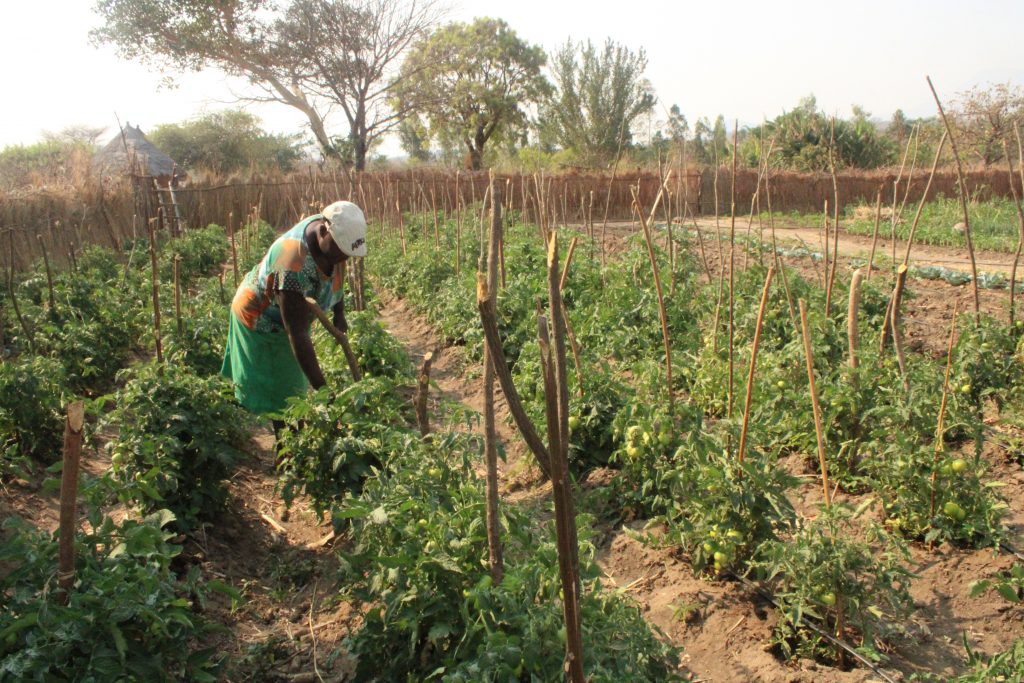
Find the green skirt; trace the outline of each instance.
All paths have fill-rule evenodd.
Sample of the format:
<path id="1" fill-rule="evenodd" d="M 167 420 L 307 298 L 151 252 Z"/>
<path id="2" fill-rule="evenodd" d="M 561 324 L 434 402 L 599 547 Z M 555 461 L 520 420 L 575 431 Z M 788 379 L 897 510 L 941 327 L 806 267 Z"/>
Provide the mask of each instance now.
<path id="1" fill-rule="evenodd" d="M 287 398 L 304 395 L 309 388 L 308 381 L 297 362 L 285 331 L 267 332 L 257 332 L 249 329 L 231 312 L 228 336 L 221 373 L 235 384 L 235 394 L 242 406 L 251 412 L 260 414 L 281 412 L 286 406 Z"/>

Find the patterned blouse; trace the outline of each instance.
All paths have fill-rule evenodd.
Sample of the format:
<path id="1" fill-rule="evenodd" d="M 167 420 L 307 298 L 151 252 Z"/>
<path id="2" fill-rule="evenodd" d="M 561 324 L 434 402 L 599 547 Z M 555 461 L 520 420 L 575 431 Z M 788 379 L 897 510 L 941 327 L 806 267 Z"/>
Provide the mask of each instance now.
<path id="1" fill-rule="evenodd" d="M 263 260 L 247 274 L 239 286 L 232 303 L 232 312 L 248 329 L 258 332 L 275 332 L 284 330 L 279 306 L 272 294 L 277 291 L 295 291 L 306 297 L 314 298 L 324 311 L 329 311 L 343 298 L 344 263 L 335 267 L 332 276 L 324 277 L 320 272 L 306 245 L 304 234 L 308 225 L 314 221 L 322 219 L 323 215 L 318 214 L 304 219 L 278 238 L 271 246 Z"/>

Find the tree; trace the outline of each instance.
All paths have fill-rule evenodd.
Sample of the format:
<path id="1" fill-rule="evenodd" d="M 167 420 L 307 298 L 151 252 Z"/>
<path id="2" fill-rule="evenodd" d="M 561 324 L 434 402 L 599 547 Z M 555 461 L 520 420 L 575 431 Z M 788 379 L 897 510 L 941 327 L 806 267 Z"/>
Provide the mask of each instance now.
<path id="1" fill-rule="evenodd" d="M 749 165 L 757 165 L 762 160 L 758 142 L 763 138 L 767 147 L 768 141 L 774 140 L 774 151 L 771 161 L 772 166 L 806 172 L 827 172 L 834 162 L 836 169 L 846 167 L 869 169 L 892 163 L 896 154 L 896 148 L 891 139 L 880 134 L 877 126 L 864 109 L 854 104 L 852 119 L 846 120 L 830 117 L 818 109 L 816 99 L 812 95 L 802 99 L 795 108 L 758 127 L 750 129 L 745 143 L 741 147 L 740 155 Z"/>
<path id="2" fill-rule="evenodd" d="M 1013 121 L 1024 122 L 1024 90 L 1007 82 L 985 87 L 979 86 L 958 94 L 955 100 L 952 113 L 958 125 L 958 133 L 962 139 L 961 147 L 983 163 L 986 168 L 1003 158 L 1002 140 L 1013 141 Z"/>
<path id="3" fill-rule="evenodd" d="M 53 142 L 61 144 L 80 145 L 86 148 L 95 150 L 101 137 L 106 129 L 102 126 L 92 126 L 81 124 L 66 127 L 57 132 L 44 131 L 43 140 L 47 142 Z"/>
<path id="4" fill-rule="evenodd" d="M 396 90 L 396 107 L 400 109 L 415 108 L 425 117 L 432 138 L 437 138 L 443 147 L 456 142 L 466 150 L 465 167 L 475 170 L 482 168 L 484 149 L 488 142 L 517 132 L 526 124 L 526 106 L 550 92 L 550 85 L 540 72 L 546 58 L 543 49 L 524 42 L 502 19 L 478 18 L 471 24 L 453 23 L 438 30 L 414 46 L 404 63 Z"/>
<path id="5" fill-rule="evenodd" d="M 371 147 L 387 133 L 398 128 L 404 119 L 419 106 L 419 98 L 407 97 L 402 106 L 394 107 L 392 93 L 409 74 L 402 74 L 397 63 L 413 42 L 426 34 L 441 14 L 434 0 L 411 0 L 404 4 L 399 0 L 362 0 L 356 4 L 326 0 L 294 0 L 278 28 L 280 39 L 288 46 L 286 51 L 300 60 L 297 71 L 303 74 L 303 82 L 311 92 L 340 106 L 349 124 L 347 143 L 356 170 L 363 170 Z"/>
<path id="6" fill-rule="evenodd" d="M 730 149 L 724 117 L 720 114 L 713 124 L 705 117 L 699 119 L 695 125 L 692 145 L 694 160 L 697 164 L 711 165 L 725 163 L 730 155 Z"/>
<path id="7" fill-rule="evenodd" d="M 256 168 L 276 168 L 286 171 L 293 168 L 302 155 L 300 135 L 272 135 L 263 130 L 259 119 L 246 111 L 236 109 L 211 113 L 189 121 L 158 126 L 149 133 L 149 140 L 188 170 L 205 169 L 220 173 Z"/>
<path id="8" fill-rule="evenodd" d="M 389 110 L 389 90 L 398 62 L 408 45 L 431 26 L 438 15 L 432 0 L 291 0 L 282 10 L 274 0 L 219 0 L 215 2 L 168 2 L 164 0 L 97 0 L 95 10 L 105 23 L 90 33 L 94 42 L 113 45 L 123 58 L 140 60 L 166 73 L 178 70 L 200 70 L 212 67 L 247 79 L 264 93 L 244 100 L 281 102 L 302 111 L 325 157 L 342 159 L 342 150 L 351 150 L 351 158 L 343 159 L 361 170 L 373 141 L 397 125 L 402 113 Z M 339 146 L 328 132 L 325 116 L 334 107 L 341 108 L 349 122 L 348 145 Z"/>
<path id="9" fill-rule="evenodd" d="M 542 132 L 563 148 L 575 150 L 581 159 L 594 163 L 606 163 L 632 144 L 632 126 L 637 119 L 653 110 L 655 99 L 649 83 L 643 76 L 648 61 L 643 49 L 635 52 L 609 39 L 600 51 L 590 42 L 575 44 L 570 41 L 552 55 L 552 75 L 557 93 L 547 100 L 542 110 Z"/>

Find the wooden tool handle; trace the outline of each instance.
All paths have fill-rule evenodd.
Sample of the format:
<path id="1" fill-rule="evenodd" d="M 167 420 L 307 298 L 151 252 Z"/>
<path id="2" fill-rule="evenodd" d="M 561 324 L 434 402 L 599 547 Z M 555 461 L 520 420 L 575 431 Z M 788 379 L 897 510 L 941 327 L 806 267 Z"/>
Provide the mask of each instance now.
<path id="1" fill-rule="evenodd" d="M 323 326 L 336 340 L 342 348 L 346 357 L 351 373 L 355 381 L 360 381 L 363 377 L 357 360 L 348 340 L 346 333 L 338 329 L 330 320 L 326 314 L 319 306 L 317 302 L 311 297 L 306 297 L 305 299 L 310 308 Z"/>

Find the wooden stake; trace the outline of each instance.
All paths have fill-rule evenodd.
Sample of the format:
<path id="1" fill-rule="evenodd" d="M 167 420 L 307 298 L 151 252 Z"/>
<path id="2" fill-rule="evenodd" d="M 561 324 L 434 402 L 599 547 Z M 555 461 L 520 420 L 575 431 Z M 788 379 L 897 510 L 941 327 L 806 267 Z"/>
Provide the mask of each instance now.
<path id="1" fill-rule="evenodd" d="M 174 293 L 174 303 L 176 322 L 176 329 L 179 336 L 183 335 L 183 327 L 181 311 L 180 269 L 181 257 L 175 254 L 173 261 Z"/>
<path id="2" fill-rule="evenodd" d="M 753 340 L 745 398 L 743 419 L 738 450 L 738 461 L 742 466 L 750 414 L 757 356 L 762 326 L 767 304 L 771 283 L 775 270 L 774 266 L 769 266 L 760 302 L 757 321 Z"/>
<path id="3" fill-rule="evenodd" d="M 890 322 L 894 348 L 903 380 L 904 389 L 909 392 L 909 380 L 907 375 L 905 354 L 903 346 L 902 332 L 900 326 L 900 306 L 908 269 L 906 264 L 900 264 L 897 270 L 897 276 L 892 299 Z"/>
<path id="4" fill-rule="evenodd" d="M 232 265 L 234 280 L 234 286 L 236 291 L 240 282 L 240 276 L 236 242 L 235 227 L 233 217 L 233 212 L 229 212 L 228 219 L 232 261 Z"/>
<path id="5" fill-rule="evenodd" d="M 51 317 L 56 317 L 56 307 L 52 272 L 46 246 L 41 234 L 37 234 L 37 239 L 40 245 L 44 263 L 47 280 L 48 292 L 48 299 L 50 308 L 49 313 Z"/>
<path id="6" fill-rule="evenodd" d="M 830 125 L 830 135 L 829 156 L 830 172 L 834 191 L 833 200 L 834 224 L 833 228 L 834 236 L 834 247 L 831 268 L 828 272 L 828 279 L 826 287 L 825 318 L 830 317 L 830 306 L 837 266 L 838 256 L 839 210 L 839 204 L 838 185 L 835 172 L 834 151 L 835 135 L 834 137 L 835 120 L 833 116 Z M 827 254 L 828 246 L 826 237 L 825 249 Z"/>
<path id="7" fill-rule="evenodd" d="M 813 413 L 815 425 L 819 463 L 821 471 L 824 500 L 826 508 L 831 508 L 831 494 L 828 475 L 827 461 L 825 455 L 820 409 L 813 368 L 813 355 L 807 320 L 806 303 L 803 299 L 798 300 L 801 322 L 801 326 L 805 349 L 806 362 Z"/>
<path id="8" fill-rule="evenodd" d="M 74 543 L 77 524 L 77 501 L 78 479 L 84 421 L 84 402 L 79 399 L 68 404 L 64 433 L 63 462 L 60 496 L 58 580 L 59 591 L 58 598 L 61 604 L 67 605 L 74 585 L 75 575 L 75 560 Z"/>
<path id="9" fill-rule="evenodd" d="M 552 376 L 554 380 L 553 392 L 547 392 L 549 446 L 551 455 L 553 493 L 555 508 L 559 563 L 563 595 L 563 611 L 567 633 L 566 648 L 566 670 L 572 683 L 584 683 L 582 632 L 580 605 L 581 585 L 579 574 L 579 558 L 573 497 L 567 474 L 569 438 L 568 420 L 569 408 L 561 295 L 558 286 L 558 246 L 557 231 L 552 231 L 548 246 L 548 280 L 549 302 L 553 333 L 553 342 L 548 365 L 550 369 L 547 376 Z"/>
<path id="10" fill-rule="evenodd" d="M 734 399 L 734 345 L 735 329 L 734 312 L 735 308 L 734 291 L 735 247 L 735 229 L 736 211 L 735 192 L 736 180 L 738 121 L 734 121 L 734 127 L 730 200 L 730 221 L 729 284 L 729 337 L 728 360 L 728 408 L 727 415 L 731 419 L 733 415 Z"/>
<path id="11" fill-rule="evenodd" d="M 967 204 L 967 190 L 963 170 L 954 135 L 946 115 L 929 76 L 926 78 L 935 100 L 948 135 L 956 164 L 958 179 L 958 187 L 964 225 L 964 234 L 971 265 L 972 279 L 972 287 L 976 325 L 980 325 L 980 300 L 977 269 L 971 233 L 969 214 Z"/>
<path id="12" fill-rule="evenodd" d="M 156 356 L 158 363 L 163 363 L 161 328 L 161 322 L 159 296 L 159 276 L 156 247 L 156 237 L 154 227 L 154 221 L 159 219 L 153 218 L 148 221 L 149 239 L 149 246 L 151 265 L 152 302 L 153 306 L 153 324 Z"/>
<path id="13" fill-rule="evenodd" d="M 1019 196 L 1016 189 L 1012 159 L 1009 153 L 1007 142 L 1003 139 L 1003 149 L 1007 162 L 1008 180 L 1018 217 L 1020 234 L 1011 271 L 1009 299 L 1009 326 L 1013 328 L 1015 313 L 1015 292 L 1017 268 L 1024 245 L 1024 210 Z M 1018 122 L 1014 121 L 1014 130 L 1018 145 L 1019 156 L 1023 156 L 1021 147 Z M 1024 164 L 1021 165 L 1022 181 L 1024 181 Z"/>
<path id="14" fill-rule="evenodd" d="M 361 369 L 347 337 L 346 333 L 338 329 L 330 320 L 314 299 L 306 296 L 305 300 L 311 311 L 321 324 L 335 339 L 342 348 L 348 365 L 355 382 L 361 381 L 362 377 Z"/>
<path id="15" fill-rule="evenodd" d="M 874 266 L 874 260 L 880 225 L 882 192 L 882 187 L 880 186 L 877 194 L 875 218 L 872 240 L 866 279 L 870 280 Z"/>
<path id="16" fill-rule="evenodd" d="M 949 393 L 949 381 L 951 372 L 952 358 L 956 328 L 956 320 L 959 302 L 954 300 L 954 308 L 948 341 L 947 360 L 944 377 L 943 390 L 935 437 L 935 447 L 933 457 L 933 470 L 931 476 L 930 509 L 929 517 L 933 519 L 936 512 L 937 465 L 940 456 L 944 449 L 944 419 Z"/>
<path id="17" fill-rule="evenodd" d="M 639 204 L 637 191 L 633 189 L 633 204 L 635 211 L 639 216 L 644 235 L 651 264 L 658 300 L 660 321 L 662 329 L 665 354 L 666 376 L 666 388 L 670 415 L 674 413 L 674 394 L 672 390 L 671 348 L 668 330 L 667 312 L 664 300 L 663 292 L 651 234 L 647 220 L 642 209 Z M 656 199 L 655 209 L 658 204 Z"/>
<path id="18" fill-rule="evenodd" d="M 429 376 L 434 353 L 429 351 L 424 355 L 418 376 L 417 390 L 414 397 L 414 402 L 418 425 L 422 437 L 428 437 L 430 433 L 429 416 L 427 409 L 427 401 L 429 390 Z"/>
<path id="19" fill-rule="evenodd" d="M 484 368 L 484 400 L 486 491 L 486 523 L 489 553 L 489 562 L 492 579 L 495 584 L 500 583 L 504 575 L 502 546 L 499 530 L 500 523 L 499 514 L 498 470 L 497 466 L 498 446 L 495 412 L 495 372 L 489 349 L 485 341 L 483 358 Z M 502 205 L 500 188 L 494 182 L 493 170 L 490 174 L 491 221 L 487 254 L 487 285 L 490 292 L 497 288 L 498 253 L 502 226 L 501 219 Z"/>
<path id="20" fill-rule="evenodd" d="M 858 348 L 859 344 L 858 321 L 858 317 L 860 294 L 860 287 L 863 276 L 863 269 L 855 270 L 851 279 L 848 308 L 848 336 L 849 358 L 848 360 L 850 368 L 855 370 L 858 366 Z"/>

